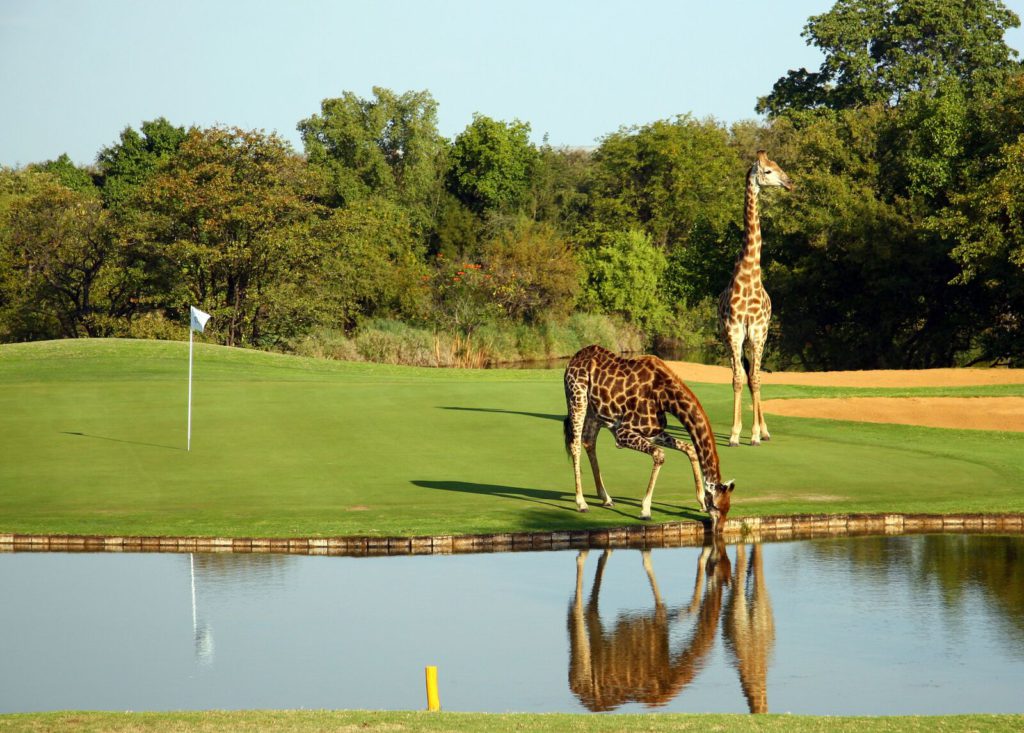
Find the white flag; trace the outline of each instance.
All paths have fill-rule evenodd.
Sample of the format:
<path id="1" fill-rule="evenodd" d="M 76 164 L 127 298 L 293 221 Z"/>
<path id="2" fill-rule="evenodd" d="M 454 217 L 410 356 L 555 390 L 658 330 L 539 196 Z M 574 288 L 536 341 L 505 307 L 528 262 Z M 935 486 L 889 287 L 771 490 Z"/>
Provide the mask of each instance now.
<path id="1" fill-rule="evenodd" d="M 193 331 L 202 333 L 208 320 L 210 319 L 210 315 L 190 305 L 191 321 L 190 326 Z"/>

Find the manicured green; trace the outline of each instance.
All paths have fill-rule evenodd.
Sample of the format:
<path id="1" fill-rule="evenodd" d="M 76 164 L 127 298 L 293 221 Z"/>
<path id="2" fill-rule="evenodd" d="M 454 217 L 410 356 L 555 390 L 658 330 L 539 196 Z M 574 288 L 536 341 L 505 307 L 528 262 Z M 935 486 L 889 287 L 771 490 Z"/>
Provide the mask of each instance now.
<path id="1" fill-rule="evenodd" d="M 692 731 L 702 733 L 711 731 L 802 733 L 893 733 L 897 732 L 944 733 L 959 731 L 994 733 L 1018 731 L 1024 726 L 1024 715 L 976 715 L 933 717 L 839 717 L 764 715 L 757 716 L 664 714 L 637 715 L 491 714 L 405 712 L 326 711 L 244 711 L 238 712 L 153 713 L 92 713 L 66 712 L 0 716 L 0 731 L 22 731 L 36 733 L 52 731 L 243 731 L 401 731 L 410 733 L 450 731 L 490 733 L 509 731 L 552 733 L 568 731 L 592 731 L 596 733 Z"/>
<path id="2" fill-rule="evenodd" d="M 200 344 L 196 345 L 192 452 L 184 451 L 188 344 L 175 342 L 77 340 L 0 346 L 0 532 L 125 535 L 274 536 L 427 535 L 586 528 L 635 524 L 651 460 L 636 452 L 615 450 L 607 434 L 600 441 L 601 465 L 617 506 L 607 510 L 595 505 L 589 469 L 584 484 L 594 506 L 587 515 L 575 512 L 570 465 L 564 452 L 561 422 L 565 412 L 560 370 L 441 370 L 315 360 Z M 737 480 L 732 516 L 834 512 L 1024 512 L 1024 434 L 951 430 L 771 417 L 772 441 L 759 448 L 724 446 L 731 413 L 731 387 L 693 383 L 718 433 L 723 476 Z M 689 462 L 681 455 L 671 454 L 659 479 L 653 508 L 654 521 L 698 520 Z M 767 398 L 808 393 L 805 388 L 765 387 Z M 1024 394 L 1023 387 L 999 389 L 999 394 Z M 942 390 L 914 390 L 913 394 L 942 394 Z"/>

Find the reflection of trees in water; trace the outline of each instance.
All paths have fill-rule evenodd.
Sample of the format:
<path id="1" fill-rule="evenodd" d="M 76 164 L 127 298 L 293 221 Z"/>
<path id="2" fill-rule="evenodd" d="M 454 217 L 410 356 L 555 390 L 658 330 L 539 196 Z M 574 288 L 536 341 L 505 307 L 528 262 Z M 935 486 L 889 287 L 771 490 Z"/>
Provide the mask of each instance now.
<path id="1" fill-rule="evenodd" d="M 600 557 L 590 596 L 584 606 L 583 573 L 587 550 L 577 556 L 576 591 L 568 613 L 570 645 L 569 683 L 572 691 L 584 706 L 593 711 L 609 711 L 631 701 L 651 706 L 664 705 L 678 695 L 702 670 L 714 644 L 722 615 L 723 593 L 732 580 L 731 564 L 721 538 L 701 549 L 693 594 L 689 604 L 670 609 L 663 602 L 648 551 L 642 551 L 642 559 L 654 600 L 654 608 L 648 612 L 620 614 L 612 625 L 606 625 L 599 612 L 599 599 L 604 570 L 611 552 L 606 549 Z M 763 577 L 761 555 L 755 546 L 749 568 L 744 547 L 737 550 L 738 576 L 726 605 L 724 634 L 739 672 L 742 687 L 752 712 L 767 711 L 766 675 L 768 658 L 774 638 L 774 626 Z M 672 630 L 678 624 L 692 624 L 691 632 L 678 642 L 672 642 Z"/>
<path id="2" fill-rule="evenodd" d="M 194 553 L 194 569 L 197 581 L 203 589 L 210 590 L 220 587 L 228 587 L 235 589 L 251 587 L 263 590 L 268 582 L 282 582 L 295 557 L 287 555 L 263 553 Z M 184 556 L 187 563 L 189 556 Z"/>
<path id="3" fill-rule="evenodd" d="M 996 612 L 1018 653 L 1024 653 L 1024 537 L 956 534 L 856 538 L 807 543 L 816 556 L 838 561 L 846 560 L 852 572 L 886 583 L 909 582 L 922 591 L 934 589 L 938 592 L 946 609 L 961 616 L 965 613 L 971 591 L 977 591 L 988 601 L 987 607 Z"/>
<path id="4" fill-rule="evenodd" d="M 191 586 L 191 602 L 194 654 L 199 664 L 208 665 L 213 664 L 215 651 L 214 630 L 204 617 L 204 612 L 209 595 L 215 595 L 222 590 L 227 590 L 233 595 L 242 590 L 250 589 L 258 593 L 263 593 L 269 583 L 282 580 L 293 558 L 283 555 L 216 553 L 191 553 L 187 556 Z"/>

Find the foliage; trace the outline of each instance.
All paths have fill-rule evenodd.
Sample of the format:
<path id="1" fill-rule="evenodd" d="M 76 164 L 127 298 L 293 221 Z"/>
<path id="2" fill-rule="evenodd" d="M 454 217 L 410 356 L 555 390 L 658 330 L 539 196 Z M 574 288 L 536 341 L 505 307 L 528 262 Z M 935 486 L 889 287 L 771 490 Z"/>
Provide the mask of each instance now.
<path id="1" fill-rule="evenodd" d="M 85 193 L 63 186 L 54 176 L 30 172 L 5 177 L 11 200 L 3 213 L 3 226 L 0 230 L 0 332 L 9 340 L 108 335 L 110 328 L 110 317 L 115 309 L 117 271 L 115 267 L 119 244 L 110 225 L 108 213 L 95 193 Z"/>
<path id="2" fill-rule="evenodd" d="M 80 193 L 95 193 L 96 184 L 92 173 L 75 165 L 66 153 L 61 155 L 55 160 L 29 166 L 29 170 L 50 174 L 65 187 Z"/>
<path id="3" fill-rule="evenodd" d="M 325 170 L 328 181 L 328 202 L 333 205 L 350 204 L 368 196 L 392 198 L 413 209 L 413 223 L 425 228 L 438 199 L 446 145 L 437 131 L 437 104 L 428 91 L 408 92 L 398 95 L 386 88 L 373 87 L 374 99 L 363 99 L 348 91 L 340 97 L 323 100 L 320 114 L 300 121 L 298 125 L 310 164 Z"/>
<path id="4" fill-rule="evenodd" d="M 308 298 L 318 326 L 352 332 L 365 317 L 402 317 L 415 320 L 423 315 L 426 305 L 422 282 L 427 270 L 407 210 L 388 199 L 367 198 L 314 221 L 304 233 L 304 240 L 311 250 L 312 264 L 302 297 Z"/>
<path id="5" fill-rule="evenodd" d="M 619 314 L 643 329 L 657 331 L 664 323 L 670 313 L 659 287 L 667 262 L 660 249 L 654 246 L 649 235 L 636 229 L 610 235 L 602 245 L 583 251 L 582 258 L 586 279 L 582 297 L 584 304 L 597 307 L 606 312 Z"/>
<path id="6" fill-rule="evenodd" d="M 591 218 L 595 226 L 608 230 L 623 230 L 632 227 L 641 227 L 658 247 L 688 246 L 691 231 L 703 226 L 714 232 L 723 232 L 736 217 L 737 201 L 742 202 L 742 164 L 729 145 L 728 131 L 713 121 L 698 122 L 686 115 L 671 121 L 661 120 L 639 128 L 624 128 L 604 138 L 593 156 L 594 167 L 589 185 Z"/>
<path id="7" fill-rule="evenodd" d="M 793 70 L 776 82 L 771 93 L 758 101 L 757 111 L 777 115 L 790 110 L 822 108 L 847 109 L 880 102 L 897 107 L 909 93 L 931 93 L 954 80 L 980 96 L 998 86 L 1017 66 L 1014 60 L 1017 54 L 1003 41 L 1004 30 L 1020 26 L 1019 17 L 1000 0 L 838 0 L 828 12 L 810 18 L 802 34 L 809 44 L 819 48 L 826 56 L 818 71 Z"/>
<path id="8" fill-rule="evenodd" d="M 101 150 L 97 158 L 102 184 L 102 195 L 108 207 L 121 214 L 129 214 L 132 203 L 131 198 L 134 192 L 160 165 L 174 154 L 186 138 L 185 128 L 174 126 L 161 116 L 155 120 L 142 122 L 141 133 L 128 126 L 120 133 L 119 143 Z"/>
<path id="9" fill-rule="evenodd" d="M 437 104 L 428 91 L 397 93 L 377 86 L 368 100 L 346 91 L 298 123 L 306 155 L 298 155 L 277 136 L 225 127 L 184 129 L 161 117 L 123 130 L 115 144 L 100 150 L 95 167 L 77 167 L 65 156 L 19 170 L 0 170 L 0 341 L 90 335 L 182 338 L 189 303 L 214 313 L 207 338 L 226 344 L 360 357 L 354 340 L 381 342 L 364 353 L 383 353 L 397 326 L 371 337 L 366 324 L 402 322 L 409 331 L 432 333 L 435 362 L 475 364 L 503 355 L 561 351 L 572 339 L 554 335 L 567 323 L 590 314 L 615 317 L 657 350 L 721 360 L 713 304 L 729 278 L 743 235 L 743 180 L 757 150 L 765 149 L 797 182 L 795 192 L 762 191 L 761 215 L 765 285 L 774 301 L 769 363 L 811 369 L 944 366 L 980 361 L 1022 363 L 1024 287 L 1020 202 L 1024 75 L 1003 35 L 1020 20 L 1001 0 L 842 0 L 808 20 L 803 35 L 825 54 L 820 69 L 790 71 L 759 104 L 769 118 L 730 126 L 685 115 L 612 131 L 592 150 L 532 145 L 528 122 L 502 122 L 479 114 L 451 141 L 437 133 Z"/>
<path id="10" fill-rule="evenodd" d="M 484 258 L 488 270 L 494 281 L 493 297 L 508 319 L 533 324 L 546 317 L 560 318 L 568 315 L 574 303 L 579 282 L 579 270 L 577 262 L 566 240 L 551 226 L 522 218 L 500 233 L 484 247 Z"/>
<path id="11" fill-rule="evenodd" d="M 952 233 L 957 244 L 950 255 L 962 269 L 955 279 L 956 284 L 979 286 L 985 297 L 985 311 L 977 324 L 981 359 L 996 360 L 1004 358 L 1017 367 L 1024 362 L 1024 216 L 1024 133 L 1016 142 L 1003 147 L 996 168 L 978 185 L 953 197 L 952 206 L 930 222 L 933 229 Z"/>
<path id="12" fill-rule="evenodd" d="M 302 227 L 317 210 L 312 200 L 317 181 L 299 157 L 277 136 L 231 128 L 214 128 L 190 131 L 175 155 L 142 185 L 138 192 L 139 204 L 145 211 L 143 235 L 160 247 L 162 260 L 176 272 L 167 306 L 180 312 L 191 302 L 214 315 L 210 326 L 229 345 L 274 345 L 282 336 L 276 317 L 283 299 L 302 284 L 291 277 L 302 272 L 303 249 L 289 246 L 296 239 L 293 227 Z"/>
<path id="13" fill-rule="evenodd" d="M 531 177 L 539 155 L 529 140 L 530 125 L 516 120 L 509 122 L 498 121 L 475 113 L 472 123 L 456 137 L 452 145 L 447 176 L 447 188 L 466 206 L 478 214 L 486 211 L 513 212 L 523 205 L 530 188 Z"/>
<path id="14" fill-rule="evenodd" d="M 438 253 L 435 259 L 435 266 L 432 274 L 422 276 L 431 291 L 434 307 L 432 312 L 434 321 L 441 329 L 469 336 L 479 327 L 502 316 L 502 310 L 496 299 L 497 283 L 493 274 L 480 263 L 451 260 Z"/>

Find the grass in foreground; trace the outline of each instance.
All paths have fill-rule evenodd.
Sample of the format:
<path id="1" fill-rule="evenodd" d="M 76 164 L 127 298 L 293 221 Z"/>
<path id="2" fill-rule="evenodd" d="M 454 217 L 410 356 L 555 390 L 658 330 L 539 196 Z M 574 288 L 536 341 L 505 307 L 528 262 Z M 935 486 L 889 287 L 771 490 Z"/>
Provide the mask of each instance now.
<path id="1" fill-rule="evenodd" d="M 489 733 L 497 731 L 525 731 L 548 733 L 569 731 L 608 732 L 717 731 L 798 733 L 855 731 L 868 733 L 973 731 L 979 733 L 998 733 L 1021 730 L 1024 726 L 1024 715 L 973 715 L 934 717 L 901 716 L 876 718 L 769 715 L 690 715 L 668 714 L 632 715 L 499 714 L 332 711 L 243 711 L 239 712 L 153 713 L 52 713 L 0 716 L 0 731 L 28 731 L 41 733 L 51 731 L 262 731 L 402 731 L 410 733 L 452 731 Z"/>
<path id="2" fill-rule="evenodd" d="M 442 370 L 322 361 L 202 345 L 196 348 L 192 452 L 185 452 L 187 344 L 102 339 L 0 346 L 0 532 L 126 535 L 272 536 L 424 535 L 590 528 L 636 524 L 641 494 L 651 470 L 649 457 L 615 449 L 607 434 L 600 441 L 601 466 L 617 506 L 580 515 L 573 504 L 571 468 L 564 453 L 561 422 L 565 412 L 560 370 Z M 772 417 L 773 441 L 757 449 L 724 447 L 731 414 L 731 386 L 692 384 L 718 432 L 723 475 L 738 482 L 731 516 L 844 512 L 1024 512 L 1024 434 L 949 430 Z M 672 453 L 659 478 L 653 513 L 655 522 L 699 519 L 688 460 Z M 772 388 L 765 397 L 796 396 L 800 389 Z M 589 498 L 593 493 L 591 477 L 584 475 Z"/>

